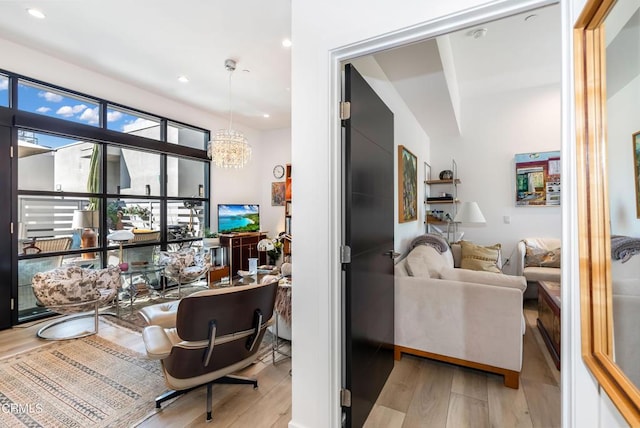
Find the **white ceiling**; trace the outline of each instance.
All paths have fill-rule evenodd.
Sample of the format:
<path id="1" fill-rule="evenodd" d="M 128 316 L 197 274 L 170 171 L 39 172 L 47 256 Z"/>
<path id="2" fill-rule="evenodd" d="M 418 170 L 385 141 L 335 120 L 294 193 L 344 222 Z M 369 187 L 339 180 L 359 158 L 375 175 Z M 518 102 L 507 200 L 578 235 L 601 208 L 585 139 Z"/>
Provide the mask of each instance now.
<path id="1" fill-rule="evenodd" d="M 0 0 L 0 37 L 104 74 L 164 96 L 225 117 L 228 113 L 229 74 L 224 67 L 224 60 L 230 57 L 239 61 L 232 85 L 234 119 L 257 129 L 272 129 L 290 126 L 290 49 L 281 46 L 282 39 L 290 37 L 291 0 L 247 0 L 225 1 L 197 0 L 180 1 L 170 0 L 32 0 Z M 486 36 L 476 39 L 470 35 L 475 27 L 440 38 L 376 54 L 375 58 L 423 127 L 433 138 L 456 134 L 459 128 L 459 105 L 464 98 L 519 88 L 560 83 L 560 11 L 557 5 L 482 25 L 487 31 Z M 26 14 L 26 7 L 37 7 L 47 15 L 42 21 Z M 180 83 L 176 78 L 186 74 L 190 83 Z M 523 20 L 531 14 L 537 15 L 535 19 Z"/>
<path id="2" fill-rule="evenodd" d="M 229 107 L 229 74 L 224 67 L 224 60 L 231 57 L 239 62 L 232 79 L 232 96 L 234 119 L 257 129 L 272 129 L 290 126 L 290 49 L 282 46 L 282 40 L 290 37 L 290 0 L 247 0 L 225 1 L 203 0 L 105 0 L 6 0 L 0 2 L 0 37 L 173 99 L 227 118 Z M 46 15 L 46 19 L 36 19 L 25 12 L 27 7 L 37 8 Z M 181 83 L 176 79 L 181 75 L 188 76 L 189 83 Z"/>

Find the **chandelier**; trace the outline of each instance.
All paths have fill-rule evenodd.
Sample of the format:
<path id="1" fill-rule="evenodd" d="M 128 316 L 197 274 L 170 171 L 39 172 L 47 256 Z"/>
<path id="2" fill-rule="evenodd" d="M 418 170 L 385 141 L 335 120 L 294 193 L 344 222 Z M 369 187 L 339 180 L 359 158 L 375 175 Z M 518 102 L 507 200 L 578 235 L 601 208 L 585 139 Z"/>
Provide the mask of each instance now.
<path id="1" fill-rule="evenodd" d="M 231 77 L 236 68 L 236 62 L 230 58 L 225 61 L 225 67 L 229 74 L 229 115 L 230 117 L 228 129 L 221 129 L 216 132 L 213 139 L 208 144 L 208 155 L 215 166 L 227 168 L 240 168 L 247 164 L 251 157 L 251 147 L 242 132 L 232 129 L 232 123 L 233 113 L 231 105 Z"/>

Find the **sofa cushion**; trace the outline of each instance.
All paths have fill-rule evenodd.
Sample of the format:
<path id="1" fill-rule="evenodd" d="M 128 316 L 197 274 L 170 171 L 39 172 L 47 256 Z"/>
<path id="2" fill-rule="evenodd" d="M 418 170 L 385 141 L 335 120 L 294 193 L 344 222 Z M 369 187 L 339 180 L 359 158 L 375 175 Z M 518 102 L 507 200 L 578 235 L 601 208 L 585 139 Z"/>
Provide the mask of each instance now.
<path id="1" fill-rule="evenodd" d="M 543 267 L 560 268 L 561 262 L 561 251 L 559 247 L 552 250 L 548 250 L 544 248 L 533 247 L 526 245 L 525 263 L 525 267 Z"/>
<path id="2" fill-rule="evenodd" d="M 490 246 L 480 246 L 468 241 L 462 241 L 460 242 L 462 249 L 462 260 L 460 266 L 463 269 L 467 269 L 479 271 L 483 271 L 500 273 L 501 272 L 498 266 L 498 261 L 500 253 L 501 244 L 497 244 Z"/>
<path id="3" fill-rule="evenodd" d="M 519 276 L 515 276 L 498 273 L 482 271 L 476 271 L 464 269 L 447 269 L 449 268 L 441 270 L 440 275 L 441 279 L 477 283 L 481 284 L 515 288 L 524 292 L 527 286 L 525 277 Z"/>
<path id="4" fill-rule="evenodd" d="M 430 246 L 422 245 L 418 245 L 410 252 L 406 258 L 405 266 L 407 271 L 410 276 L 439 278 L 439 272 L 444 268 L 453 268 L 453 259 L 449 251 L 443 254 L 439 253 L 436 249 Z M 447 257 L 447 253 L 449 253 L 449 257 Z"/>
<path id="5" fill-rule="evenodd" d="M 523 271 L 523 275 L 526 277 L 527 281 L 533 282 L 534 281 L 549 281 L 560 282 L 561 274 L 561 269 L 557 268 L 541 267 L 526 267 Z"/>

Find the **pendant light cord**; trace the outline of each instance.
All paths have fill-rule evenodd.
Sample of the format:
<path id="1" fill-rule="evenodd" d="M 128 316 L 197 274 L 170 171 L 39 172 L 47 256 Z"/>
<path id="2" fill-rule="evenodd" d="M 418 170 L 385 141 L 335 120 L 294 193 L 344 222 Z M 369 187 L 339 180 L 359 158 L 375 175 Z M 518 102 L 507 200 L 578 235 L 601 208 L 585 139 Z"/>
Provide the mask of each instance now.
<path id="1" fill-rule="evenodd" d="M 230 121 L 229 126 L 229 130 L 230 132 L 232 128 L 233 118 L 232 97 L 231 86 L 231 82 L 234 70 L 232 69 L 230 70 L 229 71 L 229 88 L 228 92 L 229 104 L 229 115 Z"/>

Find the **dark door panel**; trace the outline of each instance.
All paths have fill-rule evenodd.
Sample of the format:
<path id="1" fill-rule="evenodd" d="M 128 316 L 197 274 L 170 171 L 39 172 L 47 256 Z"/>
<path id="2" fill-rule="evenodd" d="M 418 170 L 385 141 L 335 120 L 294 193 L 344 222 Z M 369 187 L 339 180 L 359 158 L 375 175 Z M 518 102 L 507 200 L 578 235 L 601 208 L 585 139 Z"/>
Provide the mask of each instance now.
<path id="1" fill-rule="evenodd" d="M 345 278 L 343 322 L 344 336 L 344 384 L 351 392 L 351 407 L 345 408 L 347 427 L 359 427 L 363 425 L 393 367 L 394 317 L 394 292 L 393 261 L 387 253 L 394 246 L 394 163 L 393 114 L 351 65 L 346 65 L 345 70 L 345 100 L 351 102 L 351 118 L 344 122 L 343 157 L 344 244 L 351 248 L 351 262 L 344 265 Z"/>
<path id="2" fill-rule="evenodd" d="M 11 159 L 9 155 L 11 143 L 11 129 L 6 126 L 0 126 L 0 151 L 4 154 L 0 156 L 0 206 L 5 207 L 5 209 L 0 210 L 0 224 L 5 226 L 0 228 L 0 329 L 5 329 L 11 327 L 12 323 L 11 298 L 12 298 L 12 243 L 9 225 L 11 221 L 11 211 L 13 208 L 11 202 Z"/>

